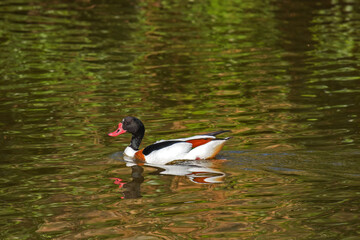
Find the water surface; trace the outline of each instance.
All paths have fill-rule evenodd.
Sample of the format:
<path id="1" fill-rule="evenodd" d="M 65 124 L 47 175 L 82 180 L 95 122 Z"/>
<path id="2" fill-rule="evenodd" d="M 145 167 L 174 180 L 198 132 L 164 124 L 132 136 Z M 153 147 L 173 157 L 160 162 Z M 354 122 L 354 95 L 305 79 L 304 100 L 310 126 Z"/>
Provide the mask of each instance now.
<path id="1" fill-rule="evenodd" d="M 1 129 L 0 152 L 1 238 L 6 239 L 324 239 L 357 239 L 360 234 L 359 224 L 360 120 L 359 28 L 360 10 L 356 1 L 204 1 L 46 1 L 2 0 L 0 4 L 0 125 Z M 168 166 L 138 165 L 124 161 L 122 151 L 128 145 L 130 136 L 122 135 L 115 139 L 107 136 L 127 114 L 136 116 L 144 122 L 147 130 L 143 146 L 160 139 L 168 139 L 225 129 L 232 130 L 223 137 L 232 136 L 216 160 L 178 162 Z"/>

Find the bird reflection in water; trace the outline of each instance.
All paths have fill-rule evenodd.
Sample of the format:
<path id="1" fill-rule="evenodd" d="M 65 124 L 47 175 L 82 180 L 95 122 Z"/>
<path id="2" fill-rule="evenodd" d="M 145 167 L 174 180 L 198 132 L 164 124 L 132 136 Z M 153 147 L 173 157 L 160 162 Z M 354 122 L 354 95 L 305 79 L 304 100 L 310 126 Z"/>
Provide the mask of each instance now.
<path id="1" fill-rule="evenodd" d="M 144 178 L 143 174 L 144 170 L 143 166 L 151 167 L 156 169 L 156 171 L 150 174 L 157 175 L 184 176 L 194 183 L 199 184 L 207 184 L 222 183 L 224 180 L 225 174 L 217 169 L 225 160 L 179 160 L 168 163 L 164 165 L 160 164 L 151 164 L 142 162 L 138 162 L 124 156 L 121 160 L 125 160 L 126 166 L 131 168 L 131 174 L 132 180 L 129 182 L 123 182 L 123 180 L 115 177 L 110 179 L 114 180 L 114 184 L 118 185 L 122 190 L 123 197 L 120 198 L 125 199 L 131 199 L 140 198 L 141 196 L 140 186 L 144 182 Z M 118 153 L 112 156 L 113 159 L 119 160 Z"/>

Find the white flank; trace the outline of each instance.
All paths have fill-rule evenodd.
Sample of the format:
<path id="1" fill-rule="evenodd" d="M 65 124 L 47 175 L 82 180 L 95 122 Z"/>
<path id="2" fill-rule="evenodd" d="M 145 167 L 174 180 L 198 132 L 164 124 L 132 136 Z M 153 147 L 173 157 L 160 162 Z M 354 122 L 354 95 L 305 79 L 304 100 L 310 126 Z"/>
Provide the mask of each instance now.
<path id="1" fill-rule="evenodd" d="M 185 159 L 191 159 L 189 160 L 200 159 L 207 159 L 213 156 L 214 152 L 217 150 L 220 145 L 225 144 L 223 143 L 227 140 L 223 139 L 225 140 L 214 140 L 207 143 L 199 146 L 193 149 L 188 153 L 185 155 Z"/>
<path id="2" fill-rule="evenodd" d="M 150 163 L 165 164 L 171 161 L 175 160 L 184 159 L 185 155 L 192 149 L 192 145 L 191 143 L 183 142 L 179 142 L 167 147 L 157 150 L 152 151 L 150 154 L 146 155 L 145 154 L 146 162 Z"/>

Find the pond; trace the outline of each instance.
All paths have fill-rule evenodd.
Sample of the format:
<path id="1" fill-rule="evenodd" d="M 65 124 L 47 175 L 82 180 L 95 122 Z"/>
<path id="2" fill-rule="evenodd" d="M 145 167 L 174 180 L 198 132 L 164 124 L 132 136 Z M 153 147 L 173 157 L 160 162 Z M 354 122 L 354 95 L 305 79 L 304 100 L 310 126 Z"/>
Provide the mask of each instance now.
<path id="1" fill-rule="evenodd" d="M 294 1 L 266 0 L 150 1 L 100 0 L 54 1 L 36 0 L 1 0 L 0 5 L 0 128 L 0 159 L 1 239 L 347 239 L 358 239 L 360 235 L 360 33 L 360 7 L 355 0 Z M 132 137 L 125 134 L 112 139 L 108 135 L 124 117 L 137 116 L 147 127 L 142 147 L 162 139 L 182 138 L 219 130 L 231 130 L 220 137 L 231 137 L 215 159 L 177 161 L 167 165 L 132 162 L 123 157 L 123 152 Z"/>

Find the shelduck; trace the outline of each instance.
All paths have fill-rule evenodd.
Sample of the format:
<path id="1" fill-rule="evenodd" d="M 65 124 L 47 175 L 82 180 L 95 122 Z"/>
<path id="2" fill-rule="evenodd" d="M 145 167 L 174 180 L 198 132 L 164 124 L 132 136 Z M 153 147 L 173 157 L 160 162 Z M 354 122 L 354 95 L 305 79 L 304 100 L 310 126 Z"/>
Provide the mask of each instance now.
<path id="1" fill-rule="evenodd" d="M 130 145 L 124 150 L 124 155 L 133 159 L 149 163 L 164 164 L 176 160 L 190 160 L 213 159 L 220 151 L 229 137 L 224 139 L 216 138 L 217 135 L 226 132 L 231 132 L 228 130 L 223 130 L 195 136 L 184 138 L 165 140 L 158 141 L 144 148 L 139 150 L 140 145 L 145 133 L 145 128 L 143 123 L 136 117 L 126 116 L 119 125 L 117 130 L 108 134 L 110 136 L 114 137 L 128 132 L 132 134 Z"/>

